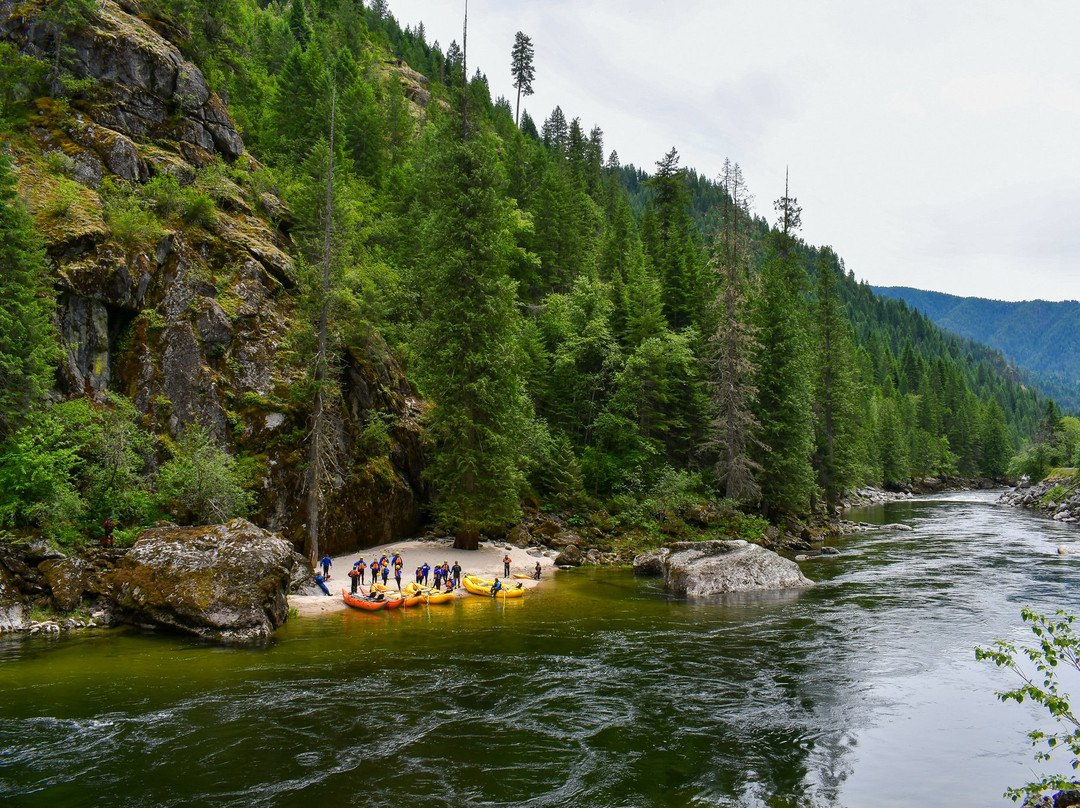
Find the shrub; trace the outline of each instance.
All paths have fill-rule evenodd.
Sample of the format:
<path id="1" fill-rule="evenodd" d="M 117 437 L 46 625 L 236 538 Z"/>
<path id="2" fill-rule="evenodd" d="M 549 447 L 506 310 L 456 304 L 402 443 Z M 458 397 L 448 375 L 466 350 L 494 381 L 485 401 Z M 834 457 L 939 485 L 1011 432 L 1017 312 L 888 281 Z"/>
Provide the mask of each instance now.
<path id="1" fill-rule="evenodd" d="M 254 504 L 253 496 L 244 489 L 245 473 L 235 459 L 218 446 L 208 431 L 197 423 L 188 426 L 180 437 L 173 451 L 173 457 L 161 466 L 157 478 L 159 504 L 180 522 L 189 524 L 223 522 L 235 517 L 248 515 Z"/>

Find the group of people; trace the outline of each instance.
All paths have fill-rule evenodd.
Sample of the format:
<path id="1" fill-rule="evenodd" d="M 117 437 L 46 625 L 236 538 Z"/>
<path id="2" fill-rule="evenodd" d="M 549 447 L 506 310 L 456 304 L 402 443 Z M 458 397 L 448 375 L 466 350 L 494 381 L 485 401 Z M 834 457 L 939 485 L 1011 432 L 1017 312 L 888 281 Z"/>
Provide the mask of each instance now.
<path id="1" fill-rule="evenodd" d="M 404 563 L 400 554 L 396 550 L 390 558 L 385 554 L 369 563 L 365 562 L 364 555 L 355 561 L 348 573 L 351 581 L 351 590 L 355 595 L 359 586 L 364 584 L 366 575 L 369 571 L 371 584 L 377 584 L 381 576 L 382 585 L 387 586 L 392 573 L 398 590 L 402 590 L 402 580 Z M 426 562 L 415 569 L 415 584 L 440 590 L 444 587 L 449 591 L 459 586 L 462 572 L 460 565 L 456 560 L 452 567 L 446 560 L 441 564 L 433 567 Z M 320 562 L 323 568 L 323 577 L 329 577 L 329 569 L 333 562 L 325 556 Z"/>
<path id="2" fill-rule="evenodd" d="M 394 576 L 397 588 L 401 590 L 404 563 L 399 552 L 394 551 L 392 557 L 388 557 L 385 553 L 379 558 L 366 563 L 363 555 L 354 563 L 348 573 L 351 583 L 351 593 L 356 594 L 359 586 L 364 584 L 366 575 L 369 571 L 371 585 L 378 583 L 380 576 L 384 586 L 388 585 L 390 574 Z M 462 568 L 456 560 L 452 566 L 445 559 L 443 563 L 432 567 L 426 562 L 416 567 L 415 574 L 415 584 L 440 590 L 445 587 L 448 592 L 461 585 Z M 315 582 L 326 595 L 332 595 L 325 582 L 330 578 L 330 569 L 333 563 L 328 553 L 318 562 L 322 572 L 316 572 Z M 508 554 L 503 557 L 504 569 L 504 577 L 510 577 L 511 558 Z M 536 580 L 540 579 L 541 565 L 538 561 L 532 575 Z M 493 586 L 493 594 L 498 590 Z M 499 586 L 498 579 L 495 586 Z"/>

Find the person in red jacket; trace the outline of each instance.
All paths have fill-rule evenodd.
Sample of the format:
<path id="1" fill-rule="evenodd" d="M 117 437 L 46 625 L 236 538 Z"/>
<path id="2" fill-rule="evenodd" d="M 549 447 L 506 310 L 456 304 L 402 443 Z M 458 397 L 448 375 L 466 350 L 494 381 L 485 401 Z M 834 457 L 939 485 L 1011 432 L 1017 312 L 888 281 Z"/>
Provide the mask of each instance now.
<path id="1" fill-rule="evenodd" d="M 105 520 L 103 524 L 103 531 L 102 546 L 109 547 L 113 547 L 113 532 L 115 529 L 115 522 L 112 516 L 110 515 Z"/>

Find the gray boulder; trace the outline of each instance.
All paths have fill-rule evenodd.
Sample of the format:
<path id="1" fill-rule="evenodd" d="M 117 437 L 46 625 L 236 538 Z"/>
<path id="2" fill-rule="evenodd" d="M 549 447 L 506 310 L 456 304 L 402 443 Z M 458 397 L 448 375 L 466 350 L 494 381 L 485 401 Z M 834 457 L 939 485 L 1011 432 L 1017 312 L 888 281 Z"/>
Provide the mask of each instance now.
<path id="1" fill-rule="evenodd" d="M 78 557 L 59 559 L 50 559 L 42 562 L 39 567 L 52 593 L 54 605 L 61 611 L 70 611 L 78 607 L 87 589 L 87 563 Z"/>
<path id="2" fill-rule="evenodd" d="M 0 632 L 4 632 L 21 630 L 28 625 L 29 606 L 26 599 L 20 591 L 17 579 L 4 565 L 0 564 Z"/>
<path id="3" fill-rule="evenodd" d="M 741 540 L 714 540 L 702 542 L 679 542 L 661 548 L 654 552 L 640 555 L 634 559 L 635 575 L 663 575 L 668 588 L 676 595 L 696 597 L 735 592 L 764 591 L 808 588 L 814 583 L 805 577 L 795 563 L 763 547 Z"/>
<path id="4" fill-rule="evenodd" d="M 144 627 L 169 629 L 220 642 L 239 643 L 264 640 L 287 619 L 287 596 L 296 566 L 304 562 L 287 540 L 239 518 L 226 524 L 197 527 L 157 527 L 145 530 L 117 568 L 104 575 L 104 589 L 115 607 L 115 619 Z"/>
<path id="5" fill-rule="evenodd" d="M 554 560 L 555 566 L 580 566 L 583 561 L 583 554 L 578 546 L 572 544 L 563 548 L 562 552 L 560 552 Z"/>

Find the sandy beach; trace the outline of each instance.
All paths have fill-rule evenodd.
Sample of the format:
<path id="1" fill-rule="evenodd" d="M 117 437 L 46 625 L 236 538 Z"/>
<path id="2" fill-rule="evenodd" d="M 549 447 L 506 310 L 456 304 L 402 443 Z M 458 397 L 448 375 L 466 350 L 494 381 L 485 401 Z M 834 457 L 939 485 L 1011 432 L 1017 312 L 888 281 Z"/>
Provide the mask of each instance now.
<path id="1" fill-rule="evenodd" d="M 385 555 L 391 560 L 396 549 L 401 555 L 403 562 L 402 584 L 415 580 L 416 567 L 426 562 L 433 567 L 446 560 L 452 568 L 456 560 L 461 566 L 463 575 L 470 574 L 485 578 L 502 577 L 504 569 L 502 558 L 508 553 L 511 558 L 511 575 L 520 573 L 531 574 L 537 562 L 541 563 L 542 577 L 540 582 L 528 580 L 521 582 L 527 587 L 535 587 L 551 575 L 554 557 L 528 555 L 524 549 L 516 548 L 507 551 L 502 543 L 483 542 L 476 551 L 453 550 L 453 538 L 437 541 L 408 539 L 367 548 L 347 555 L 333 556 L 328 587 L 333 595 L 291 595 L 288 599 L 289 606 L 302 615 L 314 615 L 348 609 L 340 596 L 341 588 L 350 588 L 351 582 L 347 574 L 356 560 L 362 556 L 367 565 Z M 364 587 L 371 583 L 370 573 L 365 571 Z M 392 569 L 388 583 L 392 588 L 395 584 Z"/>

